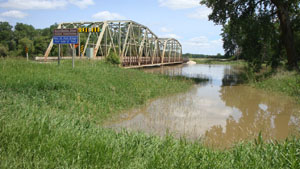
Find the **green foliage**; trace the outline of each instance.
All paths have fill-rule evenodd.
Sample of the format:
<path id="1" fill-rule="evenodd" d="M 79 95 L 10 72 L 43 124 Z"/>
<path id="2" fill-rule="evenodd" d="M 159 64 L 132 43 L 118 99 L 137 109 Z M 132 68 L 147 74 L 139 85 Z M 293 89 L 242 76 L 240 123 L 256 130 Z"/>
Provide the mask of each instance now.
<path id="1" fill-rule="evenodd" d="M 19 56 L 25 56 L 25 47 L 27 46 L 29 49 L 29 54 L 30 56 L 34 56 L 43 55 L 48 46 L 53 34 L 53 30 L 58 26 L 57 24 L 51 25 L 50 28 L 40 29 L 35 29 L 33 26 L 21 23 L 17 23 L 13 31 L 13 27 L 7 22 L 0 22 L 0 44 L 6 48 L 9 52 L 5 52 L 7 57 L 8 56 L 14 57 Z M 51 55 L 57 55 L 58 51 L 57 46 L 56 47 L 54 44 L 52 52 L 51 50 Z M 63 50 L 64 54 L 65 54 L 69 51 Z M 2 47 L 2 51 L 4 51 L 3 49 Z"/>
<path id="2" fill-rule="evenodd" d="M 216 55 L 211 55 L 197 54 L 186 53 L 182 55 L 183 57 L 190 58 L 226 58 L 224 56 L 219 53 Z"/>
<path id="3" fill-rule="evenodd" d="M 15 27 L 14 36 L 16 38 L 17 42 L 22 39 L 26 37 L 27 38 L 31 40 L 33 40 L 36 35 L 37 37 L 37 32 L 33 26 L 31 25 L 29 25 L 21 23 L 17 23 Z"/>
<path id="4" fill-rule="evenodd" d="M 278 67 L 282 61 L 289 60 L 285 63 L 292 68 L 297 68 L 297 63 L 294 58 L 298 56 L 298 60 L 300 60 L 299 53 L 299 49 L 295 48 L 300 40 L 297 35 L 300 29 L 299 8 L 299 0 L 288 1 L 272 0 L 261 1 L 251 0 L 234 0 L 229 2 L 217 0 L 202 0 L 201 3 L 212 9 L 212 13 L 209 15 L 209 19 L 223 26 L 222 35 L 224 43 L 223 46 L 225 50 L 225 56 L 229 57 L 234 55 L 238 58 L 242 58 L 247 61 L 254 71 L 258 72 L 260 70 L 263 63 L 270 65 L 274 68 Z M 287 18 L 283 20 L 279 18 Z M 295 38 L 293 35 L 295 33 Z"/>
<path id="5" fill-rule="evenodd" d="M 294 97 L 300 102 L 300 75 L 296 72 L 289 72 L 284 71 L 280 71 L 276 72 L 272 72 L 272 75 L 268 72 L 264 74 L 269 74 L 270 75 L 265 77 L 267 78 L 262 78 L 253 85 L 259 88 L 265 89 L 270 91 L 281 92 Z"/>
<path id="6" fill-rule="evenodd" d="M 225 50 L 226 54 L 224 55 L 229 56 L 235 55 L 240 59 L 246 60 L 253 70 L 257 72 L 261 69 L 261 65 L 266 62 L 274 65 L 278 65 L 279 52 L 281 52 L 280 50 L 276 50 L 280 44 L 278 40 L 279 34 L 274 24 L 269 22 L 271 20 L 267 17 L 263 16 L 258 16 L 255 14 L 251 16 L 245 17 L 241 20 L 233 20 L 224 25 L 222 34 L 224 42 L 223 46 Z"/>
<path id="7" fill-rule="evenodd" d="M 115 51 L 110 51 L 109 55 L 105 58 L 106 62 L 117 65 L 121 63 L 120 61 L 120 57 L 118 56 L 119 55 L 114 52 Z"/>
<path id="8" fill-rule="evenodd" d="M 192 59 L 194 61 L 198 64 L 220 64 L 225 65 L 223 64 L 230 65 L 238 65 L 245 66 L 246 64 L 246 62 L 242 60 L 225 59 L 210 58 L 196 58 Z"/>
<path id="9" fill-rule="evenodd" d="M 32 41 L 29 39 L 25 37 L 25 38 L 20 39 L 19 41 L 18 48 L 18 52 L 19 56 L 26 56 L 25 48 L 27 47 L 28 49 L 28 53 L 33 53 L 34 49 L 34 46 L 33 41 Z"/>
<path id="10" fill-rule="evenodd" d="M 10 41 L 13 39 L 13 35 L 12 26 L 8 24 L 10 23 L 7 22 L 0 22 L 0 43 L 6 46 L 8 46 Z"/>
<path id="11" fill-rule="evenodd" d="M 46 36 L 38 36 L 34 38 L 34 53 L 37 55 L 43 55 L 49 44 L 50 40 L 50 38 Z"/>
<path id="12" fill-rule="evenodd" d="M 0 65 L 0 168 L 300 168 L 300 160 L 299 156 L 300 140 L 292 138 L 282 142 L 265 143 L 260 136 L 256 142 L 239 144 L 227 150 L 212 150 L 197 142 L 191 143 L 184 139 L 177 140 L 169 136 L 164 138 L 126 131 L 117 132 L 101 127 L 103 121 L 106 117 L 141 104 L 147 99 L 176 92 L 185 91 L 193 84 L 189 81 L 184 81 L 161 75 L 149 74 L 136 70 L 127 70 L 100 62 L 76 61 L 76 67 L 72 70 L 70 61 L 63 62 L 59 68 L 56 64 L 43 64 L 27 62 L 23 60 L 6 60 L 2 59 Z"/>
<path id="13" fill-rule="evenodd" d="M 6 57 L 8 55 L 8 51 L 7 47 L 3 46 L 5 45 L 0 44 L 0 57 Z"/>
<path id="14" fill-rule="evenodd" d="M 296 98 L 300 104 L 300 74 L 295 71 L 287 71 L 282 68 L 272 69 L 270 67 L 264 68 L 264 71 L 260 72 L 255 72 L 251 67 L 247 66 L 246 66 L 243 71 L 240 72 L 239 75 L 240 78 L 243 83 L 251 85 L 251 86 L 267 90 L 268 91 L 276 92 L 280 92 L 286 95 L 292 96 Z"/>

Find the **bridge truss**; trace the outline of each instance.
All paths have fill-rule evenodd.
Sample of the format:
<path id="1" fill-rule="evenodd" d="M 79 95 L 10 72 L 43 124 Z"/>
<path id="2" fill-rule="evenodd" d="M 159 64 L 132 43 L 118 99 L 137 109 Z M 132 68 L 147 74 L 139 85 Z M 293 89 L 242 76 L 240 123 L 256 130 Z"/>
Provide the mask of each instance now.
<path id="1" fill-rule="evenodd" d="M 167 64 L 182 63 L 182 47 L 178 40 L 171 38 L 158 38 L 149 28 L 134 21 L 106 21 L 102 22 L 80 22 L 62 23 L 58 25 L 58 29 L 63 28 L 94 28 L 99 27 L 101 31 L 99 32 L 79 33 L 80 43 L 85 46 L 82 53 L 79 46 L 77 56 L 84 57 L 87 49 L 92 49 L 92 58 L 103 58 L 108 56 L 111 52 L 115 52 L 119 56 L 123 66 L 136 66 L 160 64 Z M 44 55 L 46 61 L 53 47 L 53 39 L 52 39 Z M 75 47 L 70 45 L 71 48 Z"/>

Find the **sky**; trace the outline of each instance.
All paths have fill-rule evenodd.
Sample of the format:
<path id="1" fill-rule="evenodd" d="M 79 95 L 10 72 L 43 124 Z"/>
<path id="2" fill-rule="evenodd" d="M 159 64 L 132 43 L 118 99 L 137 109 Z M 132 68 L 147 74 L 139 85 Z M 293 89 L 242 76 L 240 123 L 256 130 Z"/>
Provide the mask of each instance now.
<path id="1" fill-rule="evenodd" d="M 132 20 L 144 25 L 151 29 L 158 37 L 166 37 L 175 38 L 179 40 L 183 47 L 183 53 L 208 54 L 215 54 L 219 53 L 224 54 L 222 46 L 223 42 L 220 35 L 221 31 L 221 26 L 215 25 L 212 21 L 208 21 L 208 16 L 211 10 L 199 4 L 200 0 L 0 0 L 0 21 L 6 21 L 13 25 L 19 22 L 32 25 L 36 28 L 45 28 L 55 23 L 67 22 L 86 21 L 121 20 Z"/>

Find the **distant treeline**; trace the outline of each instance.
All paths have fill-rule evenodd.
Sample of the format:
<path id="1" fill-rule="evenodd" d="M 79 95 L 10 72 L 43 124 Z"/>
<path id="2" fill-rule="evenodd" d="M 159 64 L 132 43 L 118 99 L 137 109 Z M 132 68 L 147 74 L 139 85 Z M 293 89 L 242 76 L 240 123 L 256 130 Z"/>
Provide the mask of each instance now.
<path id="1" fill-rule="evenodd" d="M 49 44 L 50 40 L 51 40 L 52 36 L 53 29 L 57 28 L 56 24 L 52 25 L 48 28 L 40 29 L 36 29 L 31 25 L 29 25 L 21 23 L 17 23 L 14 27 L 12 26 L 7 22 L 0 22 L 0 57 L 21 56 L 25 56 L 25 50 L 26 46 L 28 48 L 29 56 L 41 56 L 44 54 L 45 50 Z M 57 50 L 53 50 L 54 53 Z"/>
<path id="2" fill-rule="evenodd" d="M 0 57 L 26 57 L 25 48 L 28 48 L 29 57 L 39 56 L 43 56 L 52 38 L 54 29 L 55 29 L 59 26 L 56 23 L 47 28 L 41 29 L 36 29 L 31 25 L 21 23 L 17 23 L 14 27 L 7 22 L 0 22 Z M 58 56 L 58 45 L 54 45 L 51 51 L 50 56 Z M 72 52 L 70 48 L 63 48 L 67 50 L 62 50 L 62 56 L 66 56 Z M 82 43 L 86 41 L 87 37 L 87 34 L 83 34 L 80 36 L 80 40 Z M 63 46 L 68 46 L 67 44 Z"/>
<path id="3" fill-rule="evenodd" d="M 225 56 L 218 53 L 217 55 L 211 55 L 197 54 L 186 53 L 182 55 L 184 56 L 182 57 L 193 58 L 225 58 Z"/>

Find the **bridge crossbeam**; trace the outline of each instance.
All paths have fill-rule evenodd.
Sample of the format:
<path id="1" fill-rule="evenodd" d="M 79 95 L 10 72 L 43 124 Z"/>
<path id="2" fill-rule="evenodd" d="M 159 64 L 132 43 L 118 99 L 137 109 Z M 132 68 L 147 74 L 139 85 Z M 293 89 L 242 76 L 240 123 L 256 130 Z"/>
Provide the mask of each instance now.
<path id="1" fill-rule="evenodd" d="M 182 47 L 178 40 L 171 38 L 158 38 L 149 28 L 134 21 L 106 21 L 102 22 L 80 22 L 62 23 L 58 25 L 58 29 L 63 28 L 92 28 L 99 27 L 101 31 L 99 32 L 79 33 L 80 43 L 85 44 L 83 52 L 82 54 L 78 49 L 78 56 L 82 57 L 86 55 L 86 48 L 92 48 L 93 52 L 93 58 L 105 58 L 112 52 L 116 53 L 120 57 L 121 63 L 124 67 L 137 66 L 156 64 L 179 63 L 183 61 L 182 56 Z M 53 41 L 52 39 L 44 55 L 46 61 L 51 54 L 51 51 L 53 47 Z"/>

